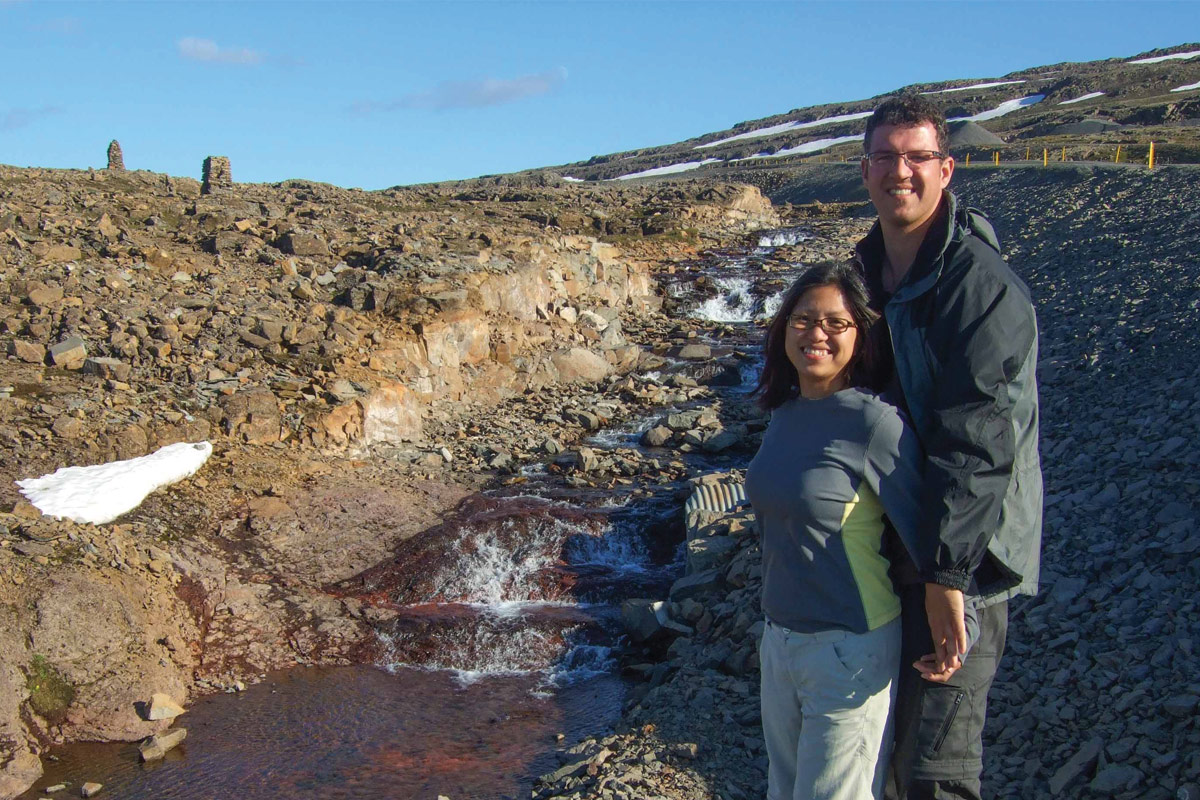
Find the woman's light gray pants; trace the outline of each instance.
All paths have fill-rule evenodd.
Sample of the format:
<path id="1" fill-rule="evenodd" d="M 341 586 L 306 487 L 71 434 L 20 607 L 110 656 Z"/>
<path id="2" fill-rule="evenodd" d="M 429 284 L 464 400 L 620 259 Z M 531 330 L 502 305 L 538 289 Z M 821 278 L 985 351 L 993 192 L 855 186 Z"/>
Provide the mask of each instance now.
<path id="1" fill-rule="evenodd" d="M 839 630 L 800 634 L 767 621 L 760 648 L 762 722 L 769 761 L 768 800 L 868 800 L 882 796 L 892 737 L 890 712 L 895 696 L 899 666 L 901 631 L 899 618 L 863 635 Z"/>

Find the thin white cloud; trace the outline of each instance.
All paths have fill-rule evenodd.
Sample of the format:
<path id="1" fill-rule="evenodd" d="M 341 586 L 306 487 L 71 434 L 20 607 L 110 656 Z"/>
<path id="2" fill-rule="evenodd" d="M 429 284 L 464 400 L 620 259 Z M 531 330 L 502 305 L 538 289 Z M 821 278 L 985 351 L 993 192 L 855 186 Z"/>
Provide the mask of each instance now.
<path id="1" fill-rule="evenodd" d="M 40 119 L 60 113 L 62 109 L 55 106 L 43 106 L 35 109 L 17 108 L 4 111 L 0 111 L 0 131 L 7 131 L 25 127 Z"/>
<path id="2" fill-rule="evenodd" d="M 248 48 L 230 48 L 222 47 L 212 40 L 194 37 L 185 37 L 177 41 L 178 54 L 183 58 L 201 62 L 226 64 L 247 66 L 256 65 L 263 62 L 264 58 L 263 54 Z"/>
<path id="3" fill-rule="evenodd" d="M 397 100 L 385 102 L 363 101 L 354 104 L 350 109 L 359 113 L 367 113 L 417 108 L 421 109 L 444 110 L 462 108 L 475 108 L 507 104 L 527 98 L 546 94 L 556 89 L 566 81 L 568 73 L 565 67 L 558 67 L 545 72 L 508 79 L 489 78 L 473 81 L 448 81 L 440 83 L 431 89 L 406 95 Z"/>

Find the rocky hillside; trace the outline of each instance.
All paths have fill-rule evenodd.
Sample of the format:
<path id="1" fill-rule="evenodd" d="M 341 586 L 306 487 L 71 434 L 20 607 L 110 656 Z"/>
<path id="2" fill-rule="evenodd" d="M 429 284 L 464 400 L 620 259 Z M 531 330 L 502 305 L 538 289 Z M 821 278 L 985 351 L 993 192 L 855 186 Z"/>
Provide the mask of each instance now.
<path id="1" fill-rule="evenodd" d="M 976 138 L 952 143 L 952 153 L 961 160 L 969 153 L 989 161 L 997 150 L 1003 161 L 1042 157 L 1044 147 L 1067 160 L 1113 161 L 1120 143 L 1124 160 L 1146 160 L 1149 142 L 1155 142 L 1157 158 L 1162 163 L 1200 163 L 1200 44 L 1190 43 L 1102 61 L 1054 64 L 1026 69 L 1001 76 L 977 76 L 899 87 L 887 94 L 909 91 L 927 93 L 942 106 L 949 118 L 972 120 L 1000 138 L 998 144 L 981 146 Z M 635 176 L 649 171 L 649 176 L 699 170 L 707 177 L 726 180 L 728 171 L 752 167 L 774 168 L 801 163 L 859 157 L 864 118 L 883 96 L 794 109 L 673 144 L 593 157 L 587 161 L 549 168 L 553 174 L 577 180 L 596 181 Z"/>
<path id="2" fill-rule="evenodd" d="M 592 421 L 676 397 L 669 387 L 618 382 L 644 355 L 636 341 L 660 303 L 650 271 L 662 260 L 695 253 L 700 243 L 778 223 L 778 215 L 755 188 L 709 185 L 600 190 L 491 184 L 368 193 L 298 182 L 267 186 L 195 181 L 116 169 L 90 172 L 0 169 L 0 505 L 0 798 L 21 791 L 40 771 L 38 755 L 47 744 L 72 739 L 138 739 L 162 727 L 137 711 L 157 691 L 177 698 L 237 685 L 270 669 L 300 664 L 361 661 L 371 629 L 323 586 L 367 569 L 487 480 L 572 445 Z M 96 526 L 47 519 L 19 495 L 14 480 L 76 466 L 144 455 L 167 443 L 208 439 L 216 453 L 197 477 L 157 494 L 115 524 Z"/>

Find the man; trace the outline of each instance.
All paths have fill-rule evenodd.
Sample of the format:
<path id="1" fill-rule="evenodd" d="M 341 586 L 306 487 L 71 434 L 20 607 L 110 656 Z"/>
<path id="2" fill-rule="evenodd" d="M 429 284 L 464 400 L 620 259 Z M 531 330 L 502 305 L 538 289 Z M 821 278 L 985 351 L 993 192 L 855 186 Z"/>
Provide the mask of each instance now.
<path id="1" fill-rule="evenodd" d="M 1041 531 L 1042 487 L 1037 445 L 1038 413 L 1035 373 L 1038 334 L 1028 290 L 1003 260 L 991 225 L 978 212 L 962 207 L 947 188 L 954 171 L 944 116 L 930 100 L 908 94 L 883 102 L 866 122 L 862 178 L 878 214 L 878 222 L 857 247 L 857 259 L 886 324 L 877 326 L 884 351 L 894 353 L 894 371 L 888 380 L 893 397 L 907 409 L 926 454 L 921 525 L 936 536 L 937 549 L 903 587 L 905 631 L 898 702 L 894 778 L 900 800 L 926 798 L 979 798 L 986 699 L 1006 640 L 1008 599 L 1037 590 Z M 964 592 L 977 598 L 978 637 L 969 650 L 964 618 Z"/>

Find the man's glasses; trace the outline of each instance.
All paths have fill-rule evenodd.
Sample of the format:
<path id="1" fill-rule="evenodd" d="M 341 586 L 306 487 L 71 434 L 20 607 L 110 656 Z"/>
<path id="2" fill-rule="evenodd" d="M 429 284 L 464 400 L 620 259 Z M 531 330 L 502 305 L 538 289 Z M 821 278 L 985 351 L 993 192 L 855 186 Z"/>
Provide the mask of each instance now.
<path id="1" fill-rule="evenodd" d="M 918 150 L 901 153 L 889 151 L 877 151 L 866 154 L 865 158 L 872 167 L 892 168 L 896 166 L 902 158 L 910 168 L 917 168 L 930 162 L 943 160 L 948 157 L 939 151 Z"/>
<path id="2" fill-rule="evenodd" d="M 852 321 L 834 317 L 815 319 L 802 315 L 789 315 L 787 319 L 788 326 L 797 331 L 807 331 L 818 325 L 826 333 L 832 335 L 841 334 L 856 326 Z"/>

